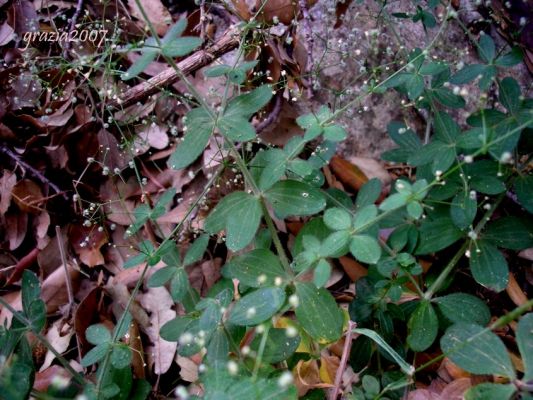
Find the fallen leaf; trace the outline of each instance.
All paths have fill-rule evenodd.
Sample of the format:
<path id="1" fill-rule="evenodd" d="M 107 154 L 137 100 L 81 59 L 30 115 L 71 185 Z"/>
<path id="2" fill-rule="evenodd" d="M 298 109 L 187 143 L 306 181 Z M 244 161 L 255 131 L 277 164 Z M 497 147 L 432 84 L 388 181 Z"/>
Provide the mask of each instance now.
<path id="1" fill-rule="evenodd" d="M 461 400 L 464 398 L 464 394 L 472 385 L 470 378 L 461 378 L 453 381 L 446 385 L 442 392 L 440 394 L 440 399 L 445 400 Z"/>
<path id="2" fill-rule="evenodd" d="M 4 215 L 7 211 L 10 205 L 12 196 L 11 192 L 12 192 L 13 188 L 17 182 L 17 179 L 15 174 L 4 168 L 4 172 L 0 181 L 0 215 Z"/>
<path id="3" fill-rule="evenodd" d="M 169 12 L 160 0 L 139 0 L 139 2 L 147 16 L 150 22 L 155 29 L 158 35 L 162 36 L 166 33 L 168 26 L 172 21 L 172 17 Z M 138 19 L 138 27 L 144 28 L 146 23 L 143 14 L 139 8 L 136 1 L 130 0 L 128 4 L 130 8 L 132 16 Z"/>
<path id="4" fill-rule="evenodd" d="M 513 273 L 511 271 L 509 274 L 509 279 L 508 284 L 506 288 L 506 292 L 514 303 L 518 306 L 525 304 L 528 300 L 528 298 L 524 292 L 520 287 Z"/>
<path id="5" fill-rule="evenodd" d="M 351 257 L 343 256 L 338 259 L 341 265 L 346 273 L 350 278 L 354 282 L 368 274 L 368 270 L 362 265 Z"/>
<path id="6" fill-rule="evenodd" d="M 71 326 L 65 323 L 63 319 L 58 319 L 54 323 L 48 330 L 46 337 L 48 341 L 54 348 L 57 353 L 62 354 L 67 350 L 69 346 L 70 340 L 74 333 L 74 331 Z M 47 369 L 51 364 L 55 358 L 55 355 L 49 349 L 46 354 L 45 359 L 39 370 L 41 372 Z"/>
<path id="7" fill-rule="evenodd" d="M 5 215 L 6 227 L 9 227 L 6 231 L 6 235 L 9 242 L 9 249 L 14 250 L 18 248 L 22 243 L 25 237 L 27 232 L 28 220 L 28 214 L 23 212 L 19 212 L 17 213 L 10 213 Z"/>
<path id="8" fill-rule="evenodd" d="M 150 313 L 150 326 L 145 329 L 146 333 L 151 341 L 151 345 L 146 348 L 149 365 L 153 365 L 155 374 L 160 375 L 168 371 L 173 361 L 175 353 L 177 349 L 177 342 L 170 342 L 165 340 L 160 337 L 159 332 L 162 325 L 176 317 L 176 312 L 172 309 L 174 303 L 166 288 L 161 287 L 149 288 L 144 294 L 140 295 L 140 302 L 144 309 Z"/>
<path id="9" fill-rule="evenodd" d="M 362 170 L 357 166 L 344 159 L 336 155 L 332 157 L 332 158 L 329 166 L 334 173 L 338 178 L 344 185 L 349 187 L 355 191 L 358 191 L 368 180 L 368 178 Z"/>
<path id="10" fill-rule="evenodd" d="M 198 365 L 193 361 L 189 358 L 177 355 L 176 360 L 177 363 L 180 367 L 180 376 L 184 381 L 189 382 L 194 382 L 198 380 Z"/>
<path id="11" fill-rule="evenodd" d="M 41 211 L 39 207 L 43 200 L 43 196 L 42 192 L 40 188 L 36 183 L 31 180 L 27 179 L 22 179 L 16 183 L 11 192 L 13 198 L 20 210 L 29 213 L 37 214 Z"/>
<path id="12" fill-rule="evenodd" d="M 322 382 L 325 383 L 332 384 L 335 382 L 335 378 L 337 371 L 339 367 L 340 361 L 338 357 L 321 354 L 319 374 Z"/>
<path id="13" fill-rule="evenodd" d="M 68 381 L 71 379 L 71 375 L 65 369 L 58 365 L 53 365 L 48 368 L 40 371 L 35 374 L 35 379 L 33 385 L 33 389 L 39 392 L 45 392 L 52 383 L 55 380 L 59 377 L 63 378 Z"/>
<path id="14" fill-rule="evenodd" d="M 100 248 L 107 243 L 107 237 L 105 231 L 100 231 L 94 227 L 86 227 L 79 225 L 70 225 L 69 234 L 72 246 L 82 262 L 87 266 L 92 267 L 104 264 L 104 258 Z"/>

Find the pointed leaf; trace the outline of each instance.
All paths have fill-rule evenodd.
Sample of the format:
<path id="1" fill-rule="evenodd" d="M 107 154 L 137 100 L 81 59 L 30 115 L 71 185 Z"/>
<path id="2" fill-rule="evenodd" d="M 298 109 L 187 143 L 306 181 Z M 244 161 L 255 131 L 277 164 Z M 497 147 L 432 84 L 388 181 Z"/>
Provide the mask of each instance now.
<path id="1" fill-rule="evenodd" d="M 424 351 L 432 345 L 436 338 L 438 331 L 438 318 L 430 302 L 426 300 L 422 300 L 418 305 L 414 312 L 412 313 L 408 323 L 409 333 L 407 338 L 407 342 L 412 350 L 418 352 Z"/>
<path id="2" fill-rule="evenodd" d="M 441 339 L 441 347 L 445 355 L 461 368 L 473 374 L 493 374 L 505 376 L 511 379 L 515 379 L 515 372 L 510 358 L 506 348 L 502 341 L 493 332 L 478 325 L 470 323 L 458 323 L 449 328 Z"/>
<path id="3" fill-rule="evenodd" d="M 463 322 L 468 323 L 472 322 L 484 326 L 490 321 L 491 315 L 490 311 L 486 304 L 480 299 L 472 295 L 464 293 L 455 293 L 436 298 L 432 301 L 436 303 L 439 310 L 446 318 L 455 323 Z"/>
<path id="4" fill-rule="evenodd" d="M 470 260 L 470 267 L 473 277 L 479 284 L 497 292 L 504 290 L 507 286 L 508 283 L 509 271 L 506 259 L 498 249 L 490 243 L 483 240 L 478 240 L 475 247 L 472 250 Z"/>
<path id="5" fill-rule="evenodd" d="M 280 278 L 286 279 L 286 274 L 282 267 L 278 258 L 270 251 L 266 249 L 256 249 L 244 254 L 233 258 L 229 263 L 225 265 L 224 271 L 224 275 L 238 280 L 243 284 L 252 287 L 259 287 L 265 285 L 274 285 L 276 278 Z"/>
<path id="6" fill-rule="evenodd" d="M 464 397 L 465 400 L 509 400 L 517 390 L 516 386 L 512 384 L 501 384 L 486 382 L 477 385 L 468 389 L 465 394 Z"/>
<path id="7" fill-rule="evenodd" d="M 376 239 L 370 236 L 366 235 L 356 235 L 351 238 L 350 244 L 350 251 L 358 261 L 370 264 L 375 264 L 380 259 L 381 255 L 381 248 L 379 244 Z"/>
<path id="8" fill-rule="evenodd" d="M 333 342 L 341 338 L 344 320 L 343 315 L 329 291 L 323 288 L 317 289 L 315 285 L 311 283 L 296 283 L 295 286 L 299 304 L 295 311 L 296 317 L 298 321 L 310 336 L 322 344 Z"/>
<path id="9" fill-rule="evenodd" d="M 326 202 L 321 192 L 317 189 L 302 182 L 291 180 L 285 180 L 278 182 L 265 192 L 265 197 L 273 207 L 277 215 L 281 218 L 294 215 L 303 216 L 316 214 L 326 206 Z"/>
<path id="10" fill-rule="evenodd" d="M 254 326 L 272 317 L 279 309 L 283 304 L 285 300 L 285 290 L 278 287 L 269 287 L 256 290 L 240 299 L 235 305 L 232 310 L 228 321 L 233 324 L 243 326 Z"/>

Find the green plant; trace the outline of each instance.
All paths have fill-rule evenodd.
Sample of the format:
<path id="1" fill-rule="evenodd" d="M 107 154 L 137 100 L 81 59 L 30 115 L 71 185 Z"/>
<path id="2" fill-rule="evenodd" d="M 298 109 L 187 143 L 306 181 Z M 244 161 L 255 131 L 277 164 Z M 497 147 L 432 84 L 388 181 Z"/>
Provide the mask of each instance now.
<path id="1" fill-rule="evenodd" d="M 452 15 L 449 4 L 438 32 L 425 49 L 416 48 L 396 60 L 399 69 L 385 77 L 374 73 L 364 93 L 335 109 L 325 106 L 295 120 L 303 132 L 278 148 L 260 142 L 251 119 L 268 104 L 279 87 L 263 83 L 251 89 L 245 85 L 247 72 L 256 66 L 255 61 L 210 67 L 204 76 L 226 78 L 221 106 L 210 106 L 183 75 L 179 76 L 192 93 L 182 135 L 166 166 L 173 169 L 187 168 L 203 153 L 213 135 L 222 139 L 220 153 L 229 154 L 188 212 L 171 233 L 163 236 L 157 222 L 177 195 L 174 189 L 165 190 L 153 204 L 149 201 L 134 208 L 126 238 L 138 238 L 137 253 L 124 264 L 125 269 L 143 264 L 142 273 L 113 331 L 100 324 L 89 326 L 84 335 L 94 347 L 80 360 L 83 368 L 98 364 L 94 383 L 79 382 L 86 397 L 100 399 L 145 398 L 151 387 L 143 380 L 134 380 L 130 366 L 133 351 L 121 341 L 132 320 L 129 308 L 140 289 L 167 286 L 174 302 L 181 304 L 184 313 L 161 326 L 160 335 L 165 340 L 178 343 L 177 352 L 181 357 L 202 356 L 200 380 L 204 399 L 297 398 L 292 372 L 299 362 L 320 359 L 321 351 L 347 334 L 358 334 L 351 348 L 350 363 L 355 372 L 370 368 L 350 396 L 355 399 L 399 398 L 420 372 L 443 355 L 419 366 L 414 355 L 439 346 L 443 354 L 469 373 L 502 375 L 509 383 L 484 383 L 467 391 L 466 399 L 510 398 L 519 392 L 527 396 L 532 390 L 532 313 L 521 316 L 515 337 L 525 366 L 524 376 L 518 376 L 500 339 L 491 331 L 530 311 L 532 300 L 490 325 L 491 311 L 484 300 L 467 290 L 454 291 L 451 284 L 459 268 L 487 291 L 502 292 L 509 284 L 509 266 L 506 253 L 533 247 L 533 181 L 531 173 L 531 134 L 533 127 L 533 99 L 522 97 L 520 86 L 513 77 L 500 78 L 500 69 L 517 64 L 522 56 L 515 48 L 501 55 L 489 35 L 481 35 L 476 45 L 483 64 L 466 65 L 453 73 L 449 62 L 428 56 Z M 335 119 L 366 96 L 383 94 L 392 89 L 428 114 L 425 140 L 403 122 L 391 121 L 387 131 L 397 147 L 383 154 L 383 160 L 410 166 L 414 174 L 396 179 L 389 194 L 382 198 L 383 187 L 379 179 L 368 180 L 355 195 L 326 188 L 323 170 L 348 132 Z M 25 272 L 22 283 L 22 312 L 16 312 L 11 327 L 0 332 L 1 355 L 10 360 L 2 370 L 2 385 L 26 396 L 31 388 L 32 362 L 24 332 L 40 333 L 46 318 L 35 275 Z M 150 23 L 151 37 L 140 47 L 126 51 L 141 51 L 141 58 L 120 76 L 125 80 L 135 78 L 160 54 L 175 68 L 173 57 L 186 55 L 202 43 L 197 38 L 181 37 L 186 25 L 182 18 L 160 40 Z M 243 186 L 222 197 L 204 219 L 203 229 L 184 253 L 177 242 L 185 220 L 225 170 L 235 169 L 243 178 Z M 232 255 L 222 269 L 222 277 L 203 298 L 191 285 L 186 270 L 202 259 L 216 236 Z M 346 313 L 325 286 L 331 277 L 332 264 L 346 255 L 367 266 L 368 275 L 356 282 L 355 296 Z M 468 116 L 463 127 L 454 119 L 454 110 L 467 106 L 459 90 L 450 86 L 467 84 L 478 77 L 480 90 L 497 89 L 500 108 L 483 104 Z M 440 2 L 430 1 L 425 9 L 416 2 L 416 14 L 392 13 L 395 17 L 421 21 L 427 31 L 439 25 L 432 11 Z M 275 221 L 298 217 L 303 224 L 290 247 L 283 242 Z M 244 25 L 239 54 L 243 54 L 249 30 L 262 28 L 254 22 Z M 429 273 L 424 272 L 422 260 L 438 256 Z M 159 233 L 145 240 L 142 230 L 153 230 Z M 187 388 L 177 387 L 177 395 L 187 397 Z"/>

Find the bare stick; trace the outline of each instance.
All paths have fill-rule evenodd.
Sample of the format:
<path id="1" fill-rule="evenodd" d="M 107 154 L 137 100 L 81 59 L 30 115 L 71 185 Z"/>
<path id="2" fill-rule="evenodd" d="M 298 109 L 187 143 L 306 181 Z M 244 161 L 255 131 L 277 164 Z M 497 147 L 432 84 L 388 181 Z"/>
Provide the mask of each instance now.
<path id="1" fill-rule="evenodd" d="M 72 285 L 70 278 L 70 275 L 68 269 L 66 255 L 62 238 L 60 227 L 56 225 L 55 229 L 60 253 L 61 260 L 63 264 L 65 271 L 65 280 L 67 288 L 68 295 L 69 301 L 69 311 L 74 305 L 74 297 Z"/>
<path id="2" fill-rule="evenodd" d="M 121 95 L 119 99 L 110 102 L 105 106 L 109 109 L 114 109 L 127 107 L 155 93 L 179 80 L 179 74 L 188 75 L 213 62 L 213 61 L 237 47 L 239 43 L 239 33 L 237 27 L 233 26 L 227 30 L 221 38 L 211 46 L 203 50 L 199 50 L 177 64 L 180 73 L 170 67 L 148 80 L 130 88 Z"/>
<path id="3" fill-rule="evenodd" d="M 308 95 L 310 98 L 312 95 L 313 85 L 314 81 L 312 73 L 313 65 L 314 64 L 313 59 L 313 37 L 310 24 L 310 16 L 306 0 L 299 0 L 298 2 L 301 13 L 302 11 L 303 23 L 303 34 L 305 39 L 307 51 L 307 61 L 305 71 L 305 75 L 308 75 L 309 82 Z"/>
<path id="4" fill-rule="evenodd" d="M 84 0 L 78 0 L 77 3 L 76 7 L 75 12 L 71 19 L 68 32 L 69 33 L 68 37 L 70 37 L 70 34 L 74 29 L 76 25 L 78 19 L 81 13 L 83 6 Z M 63 57 L 65 57 L 66 58 L 71 47 L 71 41 L 67 40 L 65 44 L 65 48 L 63 52 Z"/>
<path id="5" fill-rule="evenodd" d="M 354 321 L 349 321 L 347 334 L 346 335 L 341 360 L 338 368 L 336 372 L 334 387 L 330 393 L 329 400 L 335 400 L 337 399 L 342 381 L 342 376 L 346 367 L 352 344 L 353 330 L 357 325 Z"/>
<path id="6" fill-rule="evenodd" d="M 33 167 L 29 164 L 22 160 L 20 156 L 12 151 L 4 145 L 0 145 L 0 153 L 4 154 L 14 161 L 15 163 L 20 165 L 24 170 L 30 173 L 33 177 L 37 179 L 41 182 L 51 187 L 57 194 L 61 194 L 64 199 L 68 200 L 67 195 L 56 185 L 47 178 L 39 171 Z"/>

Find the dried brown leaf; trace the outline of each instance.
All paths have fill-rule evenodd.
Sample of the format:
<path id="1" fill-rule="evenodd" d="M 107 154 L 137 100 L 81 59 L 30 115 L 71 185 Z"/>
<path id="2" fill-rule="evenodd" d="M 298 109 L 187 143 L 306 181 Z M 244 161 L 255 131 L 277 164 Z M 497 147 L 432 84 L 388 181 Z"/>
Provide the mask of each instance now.
<path id="1" fill-rule="evenodd" d="M 145 329 L 146 333 L 151 341 L 151 345 L 147 347 L 148 360 L 149 364 L 154 366 L 154 373 L 158 375 L 164 374 L 171 367 L 177 347 L 177 342 L 170 342 L 162 339 L 159 333 L 161 326 L 176 317 L 176 312 L 172 309 L 174 303 L 167 289 L 163 287 L 157 288 L 149 288 L 145 293 L 140 296 L 140 302 L 144 309 L 150 313 L 150 326 Z"/>

